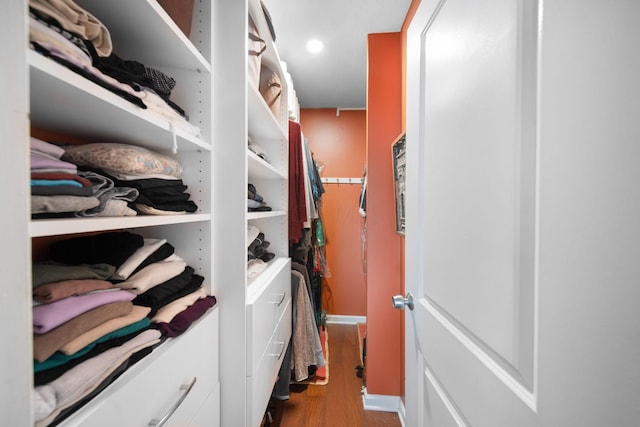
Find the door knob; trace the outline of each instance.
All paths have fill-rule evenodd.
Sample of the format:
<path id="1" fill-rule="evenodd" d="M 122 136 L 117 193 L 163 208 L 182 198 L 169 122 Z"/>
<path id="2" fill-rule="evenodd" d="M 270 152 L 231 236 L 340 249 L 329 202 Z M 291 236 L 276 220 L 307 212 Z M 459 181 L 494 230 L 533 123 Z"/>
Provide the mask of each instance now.
<path id="1" fill-rule="evenodd" d="M 401 295 L 396 295 L 392 297 L 392 304 L 394 308 L 399 309 L 404 309 L 406 305 L 410 310 L 414 310 L 414 304 L 413 297 L 411 293 L 407 293 L 407 294 L 406 298 Z"/>

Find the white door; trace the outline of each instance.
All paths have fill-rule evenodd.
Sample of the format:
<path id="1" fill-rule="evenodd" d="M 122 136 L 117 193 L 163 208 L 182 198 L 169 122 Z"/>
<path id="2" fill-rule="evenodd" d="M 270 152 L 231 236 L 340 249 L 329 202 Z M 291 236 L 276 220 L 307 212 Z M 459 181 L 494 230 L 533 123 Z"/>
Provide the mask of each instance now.
<path id="1" fill-rule="evenodd" d="M 414 296 L 415 310 L 406 310 L 406 426 L 508 426 L 640 426 L 640 88 L 639 31 L 640 3 L 636 0 L 537 0 L 423 0 L 409 30 L 407 45 L 407 113 L 406 290 Z"/>

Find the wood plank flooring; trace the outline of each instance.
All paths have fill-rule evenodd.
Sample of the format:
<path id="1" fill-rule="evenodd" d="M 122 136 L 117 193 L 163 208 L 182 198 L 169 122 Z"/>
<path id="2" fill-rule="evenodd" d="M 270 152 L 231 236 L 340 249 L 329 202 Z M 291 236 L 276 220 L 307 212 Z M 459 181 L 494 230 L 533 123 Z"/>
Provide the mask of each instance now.
<path id="1" fill-rule="evenodd" d="M 273 416 L 272 427 L 365 427 L 400 427 L 401 423 L 396 413 L 363 410 L 362 395 L 363 380 L 357 376 L 357 367 L 361 364 L 359 352 L 358 331 L 356 325 L 328 324 L 327 328 L 329 339 L 329 383 L 324 386 L 291 384 L 290 389 L 290 399 L 286 401 L 272 400 L 270 404 Z"/>

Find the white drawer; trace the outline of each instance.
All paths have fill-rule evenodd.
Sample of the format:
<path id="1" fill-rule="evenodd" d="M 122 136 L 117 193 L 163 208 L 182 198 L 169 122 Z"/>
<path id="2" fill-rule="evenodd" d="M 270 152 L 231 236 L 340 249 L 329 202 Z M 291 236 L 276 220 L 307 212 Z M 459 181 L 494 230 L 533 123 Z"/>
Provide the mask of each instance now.
<path id="1" fill-rule="evenodd" d="M 285 268 L 281 269 L 271 282 L 257 298 L 253 302 L 248 304 L 247 311 L 247 320 L 249 327 L 249 331 L 247 335 L 247 375 L 251 377 L 258 363 L 267 350 L 267 345 L 273 334 L 276 327 L 287 309 L 290 313 L 291 289 L 291 274 L 288 262 Z"/>
<path id="2" fill-rule="evenodd" d="M 217 383 L 214 388 L 203 403 L 188 426 L 191 427 L 220 427 L 220 383 Z M 182 425 L 178 425 L 175 427 L 183 427 Z"/>
<path id="3" fill-rule="evenodd" d="M 218 380 L 219 322 L 219 310 L 215 306 L 180 336 L 167 341 L 132 367 L 90 402 L 60 425 L 67 427 L 72 426 L 111 427 L 116 426 L 137 427 L 148 426 L 152 419 L 160 419 L 171 410 L 186 393 L 186 396 L 165 425 L 170 426 L 184 426 L 192 419 Z M 192 383 L 196 379 L 187 395 L 184 387 Z"/>
<path id="4" fill-rule="evenodd" d="M 247 378 L 247 384 L 248 406 L 251 410 L 250 414 L 250 426 L 258 426 L 265 411 L 278 375 L 281 364 L 292 333 L 291 310 L 291 302 L 289 302 L 280 321 L 277 326 L 268 343 L 268 347 L 267 351 L 259 361 L 253 376 Z"/>

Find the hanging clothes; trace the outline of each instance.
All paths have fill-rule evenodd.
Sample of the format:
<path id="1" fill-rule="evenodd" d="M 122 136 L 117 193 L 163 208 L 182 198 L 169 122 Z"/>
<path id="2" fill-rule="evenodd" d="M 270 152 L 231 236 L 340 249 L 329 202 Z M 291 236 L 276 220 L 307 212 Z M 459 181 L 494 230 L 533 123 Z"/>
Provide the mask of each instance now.
<path id="1" fill-rule="evenodd" d="M 300 124 L 293 121 L 289 121 L 289 216 L 289 225 L 288 229 L 289 233 L 289 244 L 299 242 L 302 236 L 302 231 L 307 216 L 306 203 L 305 201 L 304 168 L 302 146 L 302 136 Z"/>
<path id="2" fill-rule="evenodd" d="M 303 154 L 305 189 L 306 195 L 307 217 L 305 224 L 304 223 L 305 228 L 311 228 L 312 221 L 319 218 L 319 206 L 322 195 L 325 191 L 321 181 L 318 165 L 313 156 L 306 139 L 303 134 L 302 148 Z"/>

